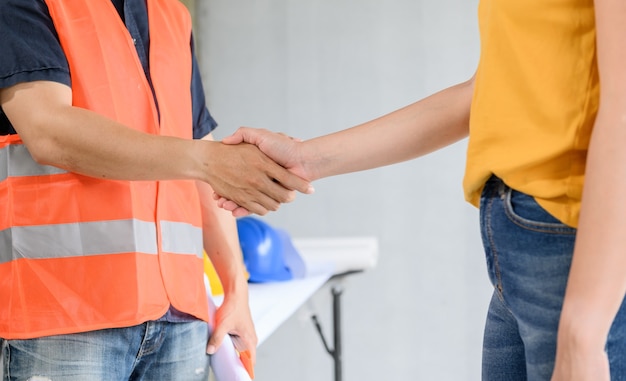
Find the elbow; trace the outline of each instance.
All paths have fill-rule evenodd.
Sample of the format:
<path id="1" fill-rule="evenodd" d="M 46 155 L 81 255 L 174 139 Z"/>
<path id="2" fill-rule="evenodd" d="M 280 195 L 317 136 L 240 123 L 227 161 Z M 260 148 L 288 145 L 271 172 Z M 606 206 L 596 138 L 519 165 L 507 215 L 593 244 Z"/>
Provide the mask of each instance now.
<path id="1" fill-rule="evenodd" d="M 34 161 L 38 164 L 43 165 L 60 166 L 57 157 L 52 150 L 46 147 L 43 147 L 43 144 L 37 144 L 28 146 L 27 147 Z"/>
<path id="2" fill-rule="evenodd" d="M 0 89 L 0 106 L 18 134 L 35 162 L 42 165 L 62 166 L 67 149 L 62 144 L 67 140 L 63 137 L 73 132 L 68 124 L 71 108 L 71 88 L 55 82 L 37 81 L 20 83 L 4 89 Z"/>
<path id="3" fill-rule="evenodd" d="M 32 158 L 37 164 L 44 165 L 49 165 L 61 167 L 63 162 L 63 149 L 56 138 L 45 132 L 45 128 L 40 129 L 36 129 L 41 132 L 34 135 L 36 136 L 22 136 L 22 139 Z"/>

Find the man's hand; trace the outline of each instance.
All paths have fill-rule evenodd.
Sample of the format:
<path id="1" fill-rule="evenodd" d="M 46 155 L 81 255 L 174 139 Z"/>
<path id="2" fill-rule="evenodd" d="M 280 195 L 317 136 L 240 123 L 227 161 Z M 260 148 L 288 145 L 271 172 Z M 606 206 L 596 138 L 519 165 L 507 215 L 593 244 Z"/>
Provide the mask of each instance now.
<path id="1" fill-rule="evenodd" d="M 274 211 L 278 209 L 281 203 L 292 202 L 295 198 L 295 190 L 304 193 L 311 193 L 309 182 L 290 172 L 269 158 L 254 145 L 248 144 L 228 145 L 216 143 L 218 147 L 213 147 L 214 155 L 206 162 L 208 182 L 217 194 L 221 195 L 244 208 L 250 212 L 263 215 L 270 211 Z"/>
<path id="2" fill-rule="evenodd" d="M 251 361 L 254 366 L 256 359 L 256 349 L 258 342 L 255 329 L 247 302 L 247 299 L 237 300 L 231 297 L 226 297 L 221 306 L 217 309 L 215 317 L 215 327 L 207 346 L 207 353 L 214 354 L 221 345 L 226 334 L 230 334 L 235 348 L 240 352 L 249 351 Z"/>
<path id="3" fill-rule="evenodd" d="M 280 133 L 276 133 L 263 129 L 257 129 L 241 127 L 232 135 L 222 140 L 222 143 L 230 145 L 239 145 L 242 143 L 246 143 L 257 146 L 262 152 L 293 175 L 298 176 L 300 180 L 304 180 L 309 181 L 315 177 L 312 169 L 307 167 L 306 162 L 302 157 L 300 141 L 292 138 Z M 214 197 L 217 201 L 219 206 L 227 210 L 231 211 L 234 216 L 239 217 L 258 212 L 239 202 L 234 198 L 226 196 L 226 194 L 216 190 Z M 307 182 L 308 188 L 292 188 L 309 195 L 315 191 Z"/>
<path id="4" fill-rule="evenodd" d="M 308 167 L 302 155 L 301 141 L 280 133 L 273 132 L 265 129 L 258 129 L 246 127 L 240 127 L 234 134 L 223 139 L 222 143 L 231 145 L 233 144 L 248 143 L 256 146 L 271 159 L 294 174 L 305 180 L 310 181 L 316 178 L 315 174 L 312 168 Z"/>

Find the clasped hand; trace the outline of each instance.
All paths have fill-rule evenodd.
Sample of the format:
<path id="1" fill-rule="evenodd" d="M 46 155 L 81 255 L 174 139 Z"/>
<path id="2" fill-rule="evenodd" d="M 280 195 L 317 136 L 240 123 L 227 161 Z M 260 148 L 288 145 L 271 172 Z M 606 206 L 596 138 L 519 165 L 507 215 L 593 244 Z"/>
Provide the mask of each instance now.
<path id="1" fill-rule="evenodd" d="M 225 196 L 216 189 L 213 197 L 217 202 L 218 206 L 229 211 L 236 217 L 242 217 L 253 213 L 263 215 L 268 211 L 276 211 L 281 203 L 290 202 L 295 198 L 295 190 L 309 195 L 315 191 L 310 183 L 313 176 L 307 170 L 299 148 L 300 141 L 279 133 L 275 133 L 267 130 L 241 127 L 232 135 L 222 140 L 223 145 L 254 145 L 267 156 L 268 160 L 274 162 L 287 171 L 277 171 L 267 172 L 269 177 L 273 179 L 274 184 L 273 189 L 277 189 L 275 197 L 267 195 L 258 196 L 262 202 L 256 201 L 251 201 L 249 196 L 258 193 L 257 189 L 242 189 L 238 192 L 232 192 L 228 194 L 237 194 L 245 203 Z M 258 172 L 265 172 L 273 167 L 264 161 L 254 161 L 252 162 L 242 163 L 242 167 L 246 167 L 243 173 Z M 252 188 L 263 186 L 269 188 L 266 184 L 253 184 Z"/>

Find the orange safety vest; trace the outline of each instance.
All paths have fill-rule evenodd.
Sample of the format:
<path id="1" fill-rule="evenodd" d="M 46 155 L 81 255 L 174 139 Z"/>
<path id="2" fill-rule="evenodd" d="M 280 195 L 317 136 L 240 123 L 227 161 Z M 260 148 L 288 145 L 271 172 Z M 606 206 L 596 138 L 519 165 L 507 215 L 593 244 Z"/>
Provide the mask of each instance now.
<path id="1" fill-rule="evenodd" d="M 96 179 L 37 164 L 17 135 L 0 136 L 0 204 L 5 211 L 0 216 L 0 338 L 20 339 L 134 325 L 163 316 L 171 305 L 208 322 L 208 305 L 203 280 L 203 256 L 200 202 L 194 181 L 117 181 Z M 153 134 L 192 138 L 191 74 L 192 60 L 190 47 L 191 21 L 187 9 L 177 0 L 151 0 L 147 2 L 150 33 L 150 72 L 158 107 L 136 52 L 133 41 L 110 0 L 69 1 L 45 0 L 70 67 L 74 106 L 89 109 L 138 130 Z"/>

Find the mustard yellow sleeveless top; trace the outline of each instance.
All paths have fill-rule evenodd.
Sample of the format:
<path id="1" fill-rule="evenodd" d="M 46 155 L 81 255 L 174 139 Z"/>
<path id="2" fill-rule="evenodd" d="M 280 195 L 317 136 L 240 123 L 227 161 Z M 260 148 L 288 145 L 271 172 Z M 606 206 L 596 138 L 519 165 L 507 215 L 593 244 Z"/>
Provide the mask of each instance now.
<path id="1" fill-rule="evenodd" d="M 494 173 L 512 188 L 533 196 L 547 211 L 567 225 L 576 226 L 578 221 L 587 149 L 598 106 L 599 84 L 596 61 L 594 9 L 592 0 L 481 0 L 479 6 L 479 22 L 481 51 L 470 118 L 470 130 L 464 186 L 465 198 L 478 207 L 482 189 L 487 179 Z"/>

